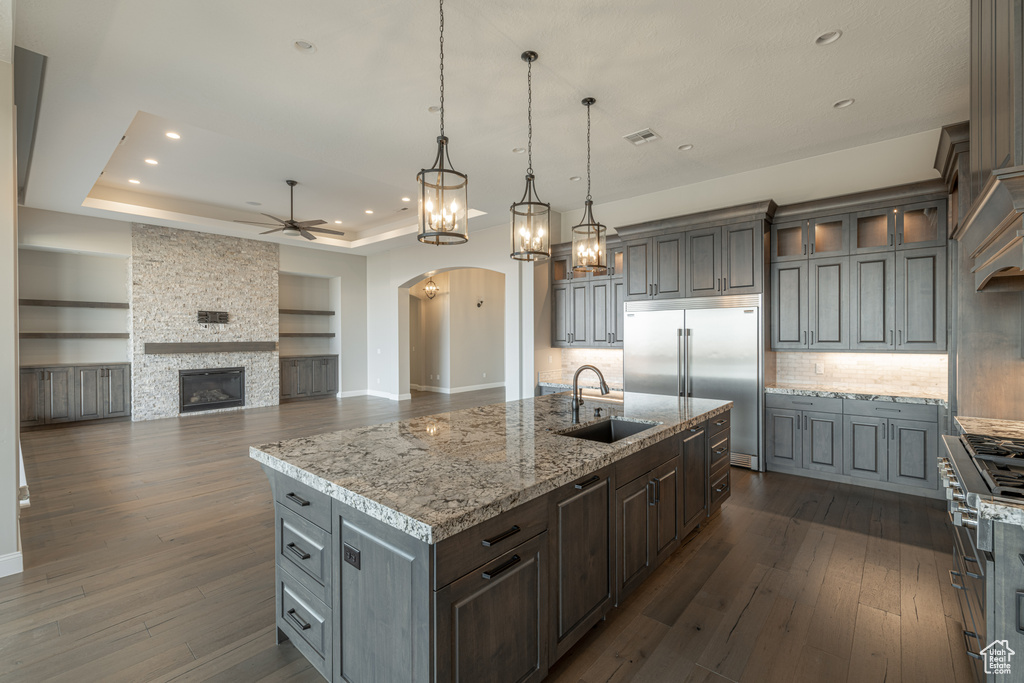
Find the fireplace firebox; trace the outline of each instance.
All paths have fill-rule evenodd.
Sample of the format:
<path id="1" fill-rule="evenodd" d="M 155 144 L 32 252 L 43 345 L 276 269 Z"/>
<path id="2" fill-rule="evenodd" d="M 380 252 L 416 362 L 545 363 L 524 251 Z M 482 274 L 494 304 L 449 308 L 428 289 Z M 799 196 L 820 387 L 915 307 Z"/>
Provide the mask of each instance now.
<path id="1" fill-rule="evenodd" d="M 245 367 L 227 368 L 184 370 L 179 370 L 180 402 L 180 412 L 185 413 L 245 406 Z"/>

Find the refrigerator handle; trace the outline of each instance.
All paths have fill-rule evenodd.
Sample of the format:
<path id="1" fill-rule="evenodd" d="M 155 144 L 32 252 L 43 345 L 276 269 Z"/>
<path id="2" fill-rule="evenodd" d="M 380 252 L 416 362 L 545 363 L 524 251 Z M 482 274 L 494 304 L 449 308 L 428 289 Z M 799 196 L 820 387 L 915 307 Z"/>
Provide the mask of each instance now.
<path id="1" fill-rule="evenodd" d="M 684 396 L 684 369 L 683 364 L 684 352 L 682 344 L 684 340 L 684 329 L 677 329 L 677 396 Z"/>
<path id="2" fill-rule="evenodd" d="M 683 348 L 686 388 L 686 393 L 687 397 L 692 397 L 692 378 L 689 372 L 689 339 L 693 330 L 688 328 L 684 332 L 684 350 Z"/>

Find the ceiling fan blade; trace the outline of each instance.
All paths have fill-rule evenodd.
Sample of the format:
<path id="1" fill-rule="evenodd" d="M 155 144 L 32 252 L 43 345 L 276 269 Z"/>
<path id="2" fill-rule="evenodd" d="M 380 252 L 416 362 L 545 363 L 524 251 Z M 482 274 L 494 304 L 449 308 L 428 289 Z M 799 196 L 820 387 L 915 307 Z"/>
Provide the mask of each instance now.
<path id="1" fill-rule="evenodd" d="M 343 232 L 324 228 L 314 228 L 310 227 L 312 228 L 307 228 L 308 231 L 329 234 L 334 235 L 343 236 L 347 233 Z"/>
<path id="2" fill-rule="evenodd" d="M 299 231 L 302 237 L 312 241 L 316 240 L 316 236 L 304 229 L 300 228 Z"/>
<path id="3" fill-rule="evenodd" d="M 233 222 L 236 222 L 250 225 L 261 226 L 275 226 L 278 224 L 270 223 L 263 223 L 259 222 L 247 221 L 235 219 Z"/>
<path id="4" fill-rule="evenodd" d="M 261 233 L 259 234 L 264 235 L 269 234 L 281 231 L 285 228 L 275 228 Z"/>
<path id="5" fill-rule="evenodd" d="M 312 220 L 308 221 L 296 222 L 297 227 L 306 228 L 327 224 L 327 222 L 323 220 Z"/>
<path id="6" fill-rule="evenodd" d="M 275 216 L 265 213 L 260 214 L 272 219 L 278 223 L 282 225 L 288 225 L 288 222 Z"/>

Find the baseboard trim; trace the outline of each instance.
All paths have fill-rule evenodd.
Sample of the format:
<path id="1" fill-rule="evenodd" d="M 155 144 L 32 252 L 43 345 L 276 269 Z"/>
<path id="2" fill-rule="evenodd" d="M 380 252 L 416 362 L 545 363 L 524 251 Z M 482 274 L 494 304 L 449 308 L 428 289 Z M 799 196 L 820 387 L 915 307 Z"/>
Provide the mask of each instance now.
<path id="1" fill-rule="evenodd" d="M 401 394 L 397 394 L 373 390 L 366 390 L 366 394 L 369 396 L 383 398 L 396 401 L 407 400 L 411 399 L 411 393 Z"/>
<path id="2" fill-rule="evenodd" d="M 487 389 L 498 388 L 503 388 L 506 386 L 505 382 L 498 382 L 486 384 L 458 387 L 451 388 L 448 392 L 453 394 L 458 393 L 462 393 Z"/>
<path id="3" fill-rule="evenodd" d="M 22 573 L 24 568 L 23 561 L 23 556 L 21 552 L 16 552 L 0 556 L 0 577 Z"/>
<path id="4" fill-rule="evenodd" d="M 366 396 L 369 392 L 366 390 L 354 390 L 350 391 L 346 391 L 340 392 L 337 395 L 338 398 L 344 398 L 362 396 Z"/>

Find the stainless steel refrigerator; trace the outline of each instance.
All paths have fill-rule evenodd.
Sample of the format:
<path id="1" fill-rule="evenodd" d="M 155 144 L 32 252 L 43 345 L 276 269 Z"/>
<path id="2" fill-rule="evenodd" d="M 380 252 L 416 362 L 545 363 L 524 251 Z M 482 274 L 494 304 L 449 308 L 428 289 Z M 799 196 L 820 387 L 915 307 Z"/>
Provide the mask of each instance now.
<path id="1" fill-rule="evenodd" d="M 625 303 L 624 336 L 624 387 L 626 391 L 734 401 L 731 419 L 731 463 L 757 470 L 764 470 L 764 461 L 761 457 L 763 400 L 763 327 L 761 294 L 671 300 L 634 301 Z"/>

